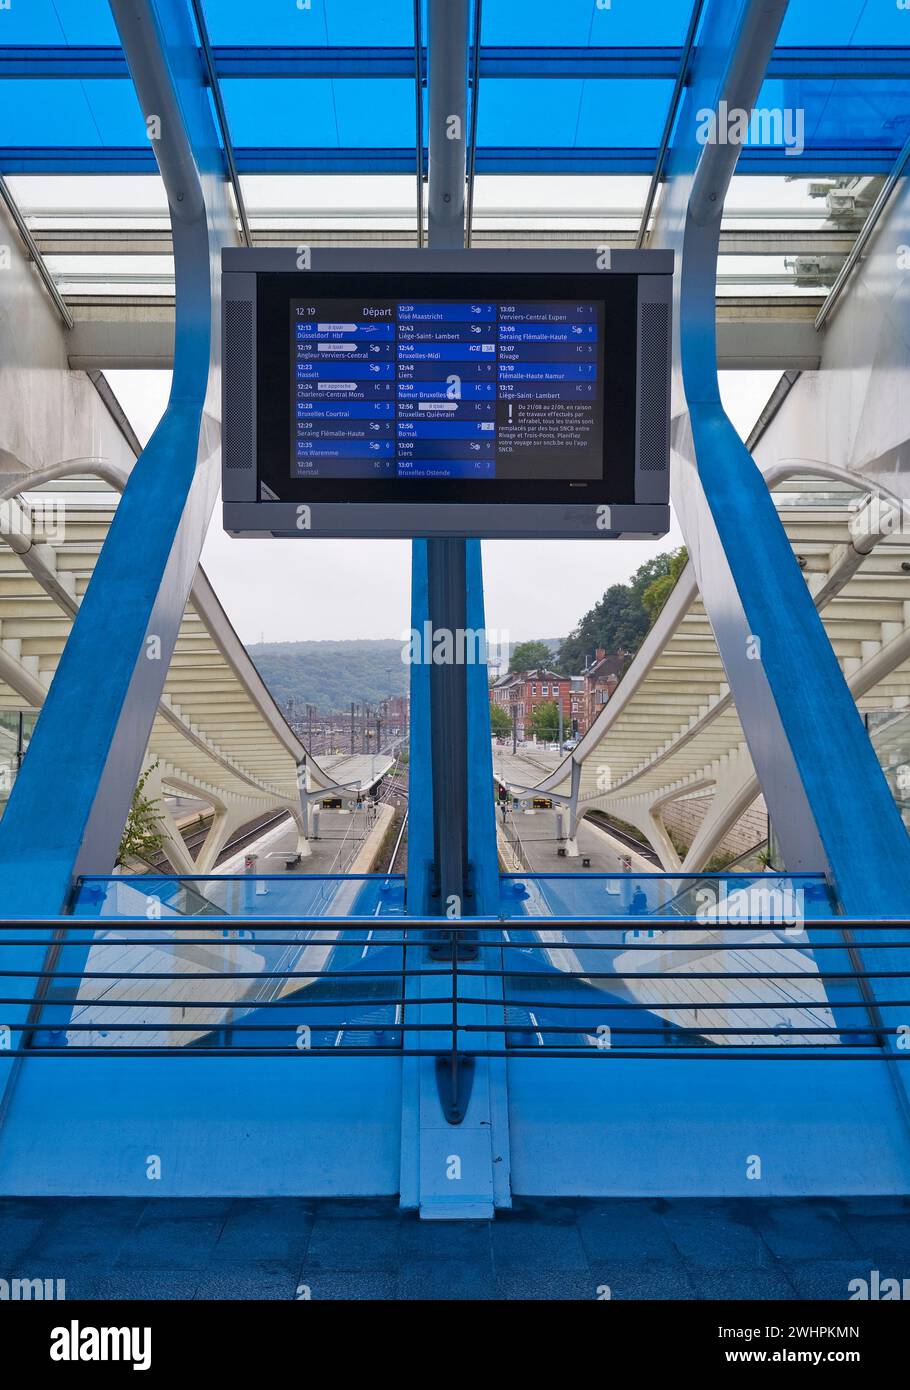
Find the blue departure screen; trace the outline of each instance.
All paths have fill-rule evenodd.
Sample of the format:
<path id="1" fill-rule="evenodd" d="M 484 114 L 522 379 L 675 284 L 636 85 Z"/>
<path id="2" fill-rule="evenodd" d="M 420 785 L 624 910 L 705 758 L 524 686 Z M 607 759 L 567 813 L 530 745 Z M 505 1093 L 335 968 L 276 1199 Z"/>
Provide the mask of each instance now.
<path id="1" fill-rule="evenodd" d="M 292 366 L 292 477 L 303 479 L 357 478 L 594 480 L 602 478 L 604 421 L 604 307 L 602 302 L 548 301 L 519 302 L 469 301 L 448 302 L 333 299 L 291 302 Z"/>

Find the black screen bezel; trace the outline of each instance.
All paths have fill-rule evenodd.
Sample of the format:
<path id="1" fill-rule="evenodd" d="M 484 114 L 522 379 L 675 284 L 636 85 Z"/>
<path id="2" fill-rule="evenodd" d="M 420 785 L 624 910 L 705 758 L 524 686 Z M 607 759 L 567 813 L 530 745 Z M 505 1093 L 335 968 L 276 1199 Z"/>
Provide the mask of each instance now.
<path id="1" fill-rule="evenodd" d="M 347 273 L 347 272 L 260 273 L 257 277 L 257 454 L 260 495 L 294 503 L 421 502 L 634 504 L 637 412 L 637 275 L 612 274 L 586 275 L 450 273 Z M 290 305 L 296 299 L 360 298 L 458 300 L 480 297 L 531 300 L 579 299 L 603 302 L 605 331 L 604 352 L 602 477 L 585 480 L 463 479 L 299 479 L 291 476 Z"/>

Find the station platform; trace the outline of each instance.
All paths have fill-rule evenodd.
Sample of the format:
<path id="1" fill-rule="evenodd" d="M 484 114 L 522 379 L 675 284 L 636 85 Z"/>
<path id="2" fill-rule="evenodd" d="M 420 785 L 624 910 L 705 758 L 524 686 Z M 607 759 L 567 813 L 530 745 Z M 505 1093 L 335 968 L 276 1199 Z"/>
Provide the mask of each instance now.
<path id="1" fill-rule="evenodd" d="M 514 754 L 510 745 L 500 745 L 494 742 L 492 752 L 494 780 L 498 783 L 504 782 L 513 785 L 532 788 L 551 772 L 555 770 L 569 755 L 546 747 L 529 745 L 519 748 Z"/>
<path id="2" fill-rule="evenodd" d="M 508 811 L 504 821 L 500 812 L 496 818 L 500 831 L 511 846 L 517 844 L 521 858 L 521 866 L 534 873 L 585 872 L 624 872 L 623 859 L 631 860 L 632 871 L 653 872 L 654 866 L 591 821 L 583 818 L 578 827 L 576 838 L 579 853 L 576 858 L 558 854 L 560 849 L 565 847 L 565 840 L 558 840 L 558 813 L 554 810 Z"/>
<path id="3" fill-rule="evenodd" d="M 371 846 L 378 847 L 391 816 L 390 807 L 381 807 L 372 813 L 367 810 L 320 810 L 318 818 L 318 836 L 309 838 L 309 854 L 294 862 L 298 844 L 298 830 L 289 817 L 245 849 L 219 865 L 218 874 L 243 874 L 248 855 L 256 855 L 256 873 L 263 875 L 291 872 L 313 874 L 330 874 L 349 871 L 362 853 L 366 859 Z"/>
<path id="4" fill-rule="evenodd" d="M 872 1271 L 899 1278 L 910 1262 L 910 1203 L 905 1197 L 801 1200 L 519 1200 L 491 1222 L 428 1223 L 399 1208 L 396 1198 L 363 1200 L 243 1199 L 41 1199 L 0 1199 L 0 1239 L 8 1275 L 65 1281 L 66 1299 L 362 1300 L 616 1300 L 849 1299 L 851 1280 L 869 1279 Z"/>

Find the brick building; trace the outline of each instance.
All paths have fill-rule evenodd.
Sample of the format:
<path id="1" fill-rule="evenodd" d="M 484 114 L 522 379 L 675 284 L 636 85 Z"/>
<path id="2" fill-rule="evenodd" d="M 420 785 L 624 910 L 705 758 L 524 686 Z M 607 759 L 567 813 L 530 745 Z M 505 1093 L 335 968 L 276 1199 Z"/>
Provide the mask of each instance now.
<path id="1" fill-rule="evenodd" d="M 620 675 L 629 659 L 629 654 L 624 652 L 608 653 L 599 647 L 595 652 L 593 661 L 587 663 L 582 673 L 583 687 L 584 725 L 583 733 L 587 731 L 611 697 L 619 682 Z"/>
<path id="2" fill-rule="evenodd" d="M 523 673 L 509 673 L 499 679 L 491 688 L 491 703 L 502 707 L 514 721 L 519 739 L 532 738 L 531 711 L 539 705 L 549 703 L 562 704 L 563 714 L 564 736 L 568 736 L 572 728 L 572 711 L 573 699 L 571 678 L 559 674 L 549 669 L 538 669 Z"/>

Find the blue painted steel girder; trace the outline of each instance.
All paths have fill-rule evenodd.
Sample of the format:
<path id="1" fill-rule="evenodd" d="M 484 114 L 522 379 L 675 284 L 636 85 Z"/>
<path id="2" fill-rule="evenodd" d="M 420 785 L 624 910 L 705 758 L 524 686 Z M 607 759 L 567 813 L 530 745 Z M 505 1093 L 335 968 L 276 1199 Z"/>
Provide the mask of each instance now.
<path id="1" fill-rule="evenodd" d="M 657 148 L 613 149 L 538 147 L 480 147 L 476 153 L 477 174 L 574 175 L 645 175 L 653 172 Z M 415 157 L 414 148 L 278 148 L 248 147 L 234 149 L 239 173 L 313 173 L 414 173 Z M 17 147 L 0 145 L 0 174 L 153 174 L 158 170 L 151 146 Z M 741 151 L 738 174 L 790 176 L 798 172 L 801 177 L 842 174 L 888 174 L 894 166 L 895 151 L 861 146 L 853 149 L 842 147 L 806 152 L 800 157 L 798 170 L 782 150 L 754 148 Z"/>
<path id="2" fill-rule="evenodd" d="M 480 76 L 542 78 L 566 77 L 619 78 L 675 78 L 683 52 L 680 47 L 573 47 L 545 48 L 531 47 L 484 47 L 481 52 Z M 218 77 L 414 77 L 414 52 L 412 46 L 383 48 L 339 47 L 212 46 Z M 778 48 L 767 69 L 768 77 L 857 78 L 907 77 L 910 73 L 910 47 L 834 47 L 818 48 Z M 59 46 L 0 46 L 0 76 L 21 78 L 48 76 L 67 78 L 128 77 L 128 69 L 122 50 L 115 46 Z"/>

